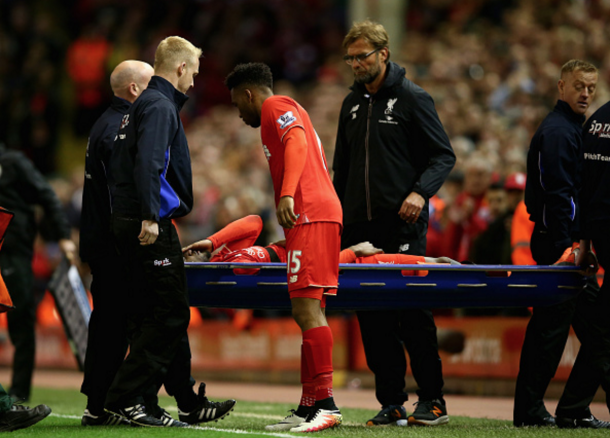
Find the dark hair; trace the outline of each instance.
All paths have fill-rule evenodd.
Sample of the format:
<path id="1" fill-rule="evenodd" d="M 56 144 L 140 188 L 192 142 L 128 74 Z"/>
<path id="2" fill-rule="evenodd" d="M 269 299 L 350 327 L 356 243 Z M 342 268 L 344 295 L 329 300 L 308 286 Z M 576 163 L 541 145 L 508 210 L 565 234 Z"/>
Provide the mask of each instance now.
<path id="1" fill-rule="evenodd" d="M 246 64 L 238 64 L 230 74 L 225 78 L 225 85 L 231 90 L 242 85 L 273 88 L 273 78 L 270 67 L 263 63 L 248 63 Z"/>

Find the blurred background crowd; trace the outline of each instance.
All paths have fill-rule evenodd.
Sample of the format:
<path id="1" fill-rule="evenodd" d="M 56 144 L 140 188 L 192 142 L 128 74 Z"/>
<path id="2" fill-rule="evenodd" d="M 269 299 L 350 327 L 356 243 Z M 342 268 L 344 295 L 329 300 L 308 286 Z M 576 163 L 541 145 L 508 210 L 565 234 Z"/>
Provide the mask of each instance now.
<path id="1" fill-rule="evenodd" d="M 259 243 L 267 243 L 282 235 L 275 218 L 271 184 L 258 133 L 243 124 L 230 104 L 230 96 L 222 80 L 237 62 L 261 61 L 270 65 L 276 79 L 276 93 L 293 96 L 308 110 L 332 165 L 339 110 L 353 78 L 343 60 L 342 38 L 350 25 L 348 0 L 157 0 L 0 0 L 0 142 L 25 152 L 51 181 L 64 204 L 74 229 L 78 229 L 85 148 L 90 127 L 110 103 L 109 74 L 122 59 L 140 59 L 153 64 L 155 48 L 160 40 L 169 35 L 181 35 L 203 49 L 200 73 L 182 114 L 191 151 L 194 178 L 195 210 L 178 223 L 183 243 L 206 237 L 231 221 L 249 214 L 261 214 L 266 226 Z M 610 38 L 610 2 L 603 0 L 414 0 L 404 2 L 401 39 L 393 42 L 391 59 L 406 67 L 408 77 L 430 93 L 458 158 L 455 170 L 432 203 L 428 255 L 444 255 L 481 263 L 510 263 L 510 245 L 493 245 L 501 254 L 490 256 L 476 239 L 494 223 L 504 232 L 510 227 L 510 216 L 525 187 L 517 172 L 525 172 L 525 160 L 531 136 L 557 100 L 557 82 L 562 64 L 575 57 L 591 62 L 601 70 L 596 99 L 589 113 L 610 99 L 610 53 L 605 44 Z"/>

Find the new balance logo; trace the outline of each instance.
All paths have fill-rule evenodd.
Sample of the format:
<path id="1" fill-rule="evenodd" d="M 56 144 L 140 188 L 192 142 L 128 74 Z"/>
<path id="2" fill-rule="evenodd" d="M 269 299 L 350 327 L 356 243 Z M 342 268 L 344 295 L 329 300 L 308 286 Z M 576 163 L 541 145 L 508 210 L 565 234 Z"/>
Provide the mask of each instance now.
<path id="1" fill-rule="evenodd" d="M 168 260 L 170 259 L 166 258 L 162 260 L 155 260 L 154 262 L 154 266 L 161 266 L 159 267 L 170 266 L 172 263 Z"/>
<path id="2" fill-rule="evenodd" d="M 352 119 L 355 119 L 357 115 L 357 113 L 356 113 L 359 108 L 359 105 L 355 105 L 350 111 L 351 115 L 352 115 Z"/>
<path id="3" fill-rule="evenodd" d="M 438 407 L 434 407 L 430 412 L 436 416 L 436 417 L 440 417 L 443 413 L 441 409 Z"/>
<path id="4" fill-rule="evenodd" d="M 292 283 L 296 283 L 298 280 L 298 275 L 293 275 L 289 277 L 289 282 Z"/>
<path id="5" fill-rule="evenodd" d="M 297 120 L 295 116 L 293 115 L 292 111 L 288 111 L 277 119 L 277 123 L 280 125 L 280 129 L 284 129 L 290 125 Z"/>

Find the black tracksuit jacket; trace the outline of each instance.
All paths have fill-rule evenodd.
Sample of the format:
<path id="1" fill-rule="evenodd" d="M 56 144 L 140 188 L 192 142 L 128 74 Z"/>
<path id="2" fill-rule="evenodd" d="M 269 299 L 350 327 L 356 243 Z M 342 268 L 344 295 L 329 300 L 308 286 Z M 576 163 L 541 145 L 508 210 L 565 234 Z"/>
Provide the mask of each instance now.
<path id="1" fill-rule="evenodd" d="M 580 186 L 580 156 L 582 144 L 582 127 L 585 117 L 573 112 L 568 103 L 559 99 L 556 105 L 543 121 L 532 138 L 527 159 L 527 178 L 525 194 L 525 202 L 530 218 L 537 226 L 547 230 L 557 250 L 563 250 L 571 245 L 573 241 L 578 239 L 577 215 L 579 214 L 577 193 Z"/>
<path id="2" fill-rule="evenodd" d="M 179 218 L 186 215 L 191 211 L 193 203 L 191 162 L 187 141 L 180 118 L 179 112 L 188 97 L 179 91 L 168 81 L 158 76 L 153 76 L 148 86 L 137 99 L 122 120 L 110 160 L 108 181 L 111 191 L 113 213 L 142 220 L 154 220 Z"/>
<path id="3" fill-rule="evenodd" d="M 582 162 L 582 182 L 579 194 L 579 204 L 581 208 L 580 221 L 580 231 L 583 238 L 591 239 L 608 233 L 607 225 L 610 221 L 610 101 L 598 109 L 588 120 L 583 129 Z"/>
<path id="4" fill-rule="evenodd" d="M 107 178 L 107 171 L 112 150 L 122 118 L 129 110 L 131 103 L 125 100 L 115 96 L 110 107 L 106 110 L 93 126 L 90 133 L 85 160 L 85 176 L 81 212 L 79 254 L 82 260 L 88 262 L 96 258 L 109 256 L 106 249 L 112 240 L 110 229 L 111 204 Z"/>
<path id="5" fill-rule="evenodd" d="M 34 206 L 39 205 L 44 209 L 45 237 L 51 240 L 70 239 L 70 228 L 63 207 L 52 188 L 30 160 L 21 152 L 7 149 L 4 145 L 0 144 L 0 206 L 12 211 L 15 215 L 7 230 L 2 250 L 6 254 L 12 254 L 32 258 L 35 238 L 38 230 L 36 222 Z"/>
<path id="6" fill-rule="evenodd" d="M 436 193 L 455 164 L 455 155 L 435 109 L 433 100 L 428 93 L 405 77 L 405 69 L 394 63 L 388 62 L 386 81 L 377 93 L 371 96 L 362 84 L 354 84 L 351 88 L 352 92 L 345 98 L 341 110 L 333 164 L 335 188 L 343 207 L 345 224 L 374 220 L 380 210 L 398 212 L 405 198 L 412 192 L 420 194 L 427 202 L 420 215 L 421 220 L 428 221 L 428 199 Z"/>

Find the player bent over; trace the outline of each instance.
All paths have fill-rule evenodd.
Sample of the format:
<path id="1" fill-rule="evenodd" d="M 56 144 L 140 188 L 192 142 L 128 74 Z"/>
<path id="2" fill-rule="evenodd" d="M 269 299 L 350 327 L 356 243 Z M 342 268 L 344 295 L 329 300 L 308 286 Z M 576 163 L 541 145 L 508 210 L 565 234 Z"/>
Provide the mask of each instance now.
<path id="1" fill-rule="evenodd" d="M 342 222 L 342 210 L 330 179 L 324 151 L 307 113 L 297 102 L 287 96 L 275 96 L 272 91 L 273 79 L 269 67 L 261 62 L 237 65 L 225 81 L 230 91 L 232 103 L 238 108 L 240 116 L 246 124 L 255 128 L 260 126 L 264 152 L 269 164 L 275 195 L 276 211 L 279 223 L 285 230 L 286 242 L 288 287 L 291 299 L 293 316 L 302 331 L 301 377 L 303 393 L 298 409 L 278 424 L 267 426 L 267 430 L 289 430 L 293 432 L 314 432 L 339 425 L 343 419 L 334 401 L 332 390 L 332 357 L 333 337 L 324 314 L 325 294 L 336 295 Z"/>

